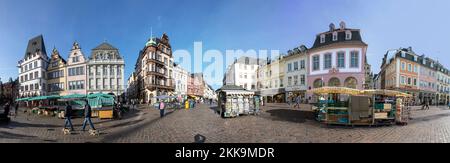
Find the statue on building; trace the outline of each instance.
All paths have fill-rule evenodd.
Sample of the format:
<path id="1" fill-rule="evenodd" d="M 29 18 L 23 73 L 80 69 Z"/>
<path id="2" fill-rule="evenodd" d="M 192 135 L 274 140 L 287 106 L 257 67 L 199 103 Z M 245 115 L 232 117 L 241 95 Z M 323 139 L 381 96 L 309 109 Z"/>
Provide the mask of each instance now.
<path id="1" fill-rule="evenodd" d="M 346 25 L 344 21 L 341 21 L 340 24 L 340 29 L 343 30 L 346 28 Z"/>

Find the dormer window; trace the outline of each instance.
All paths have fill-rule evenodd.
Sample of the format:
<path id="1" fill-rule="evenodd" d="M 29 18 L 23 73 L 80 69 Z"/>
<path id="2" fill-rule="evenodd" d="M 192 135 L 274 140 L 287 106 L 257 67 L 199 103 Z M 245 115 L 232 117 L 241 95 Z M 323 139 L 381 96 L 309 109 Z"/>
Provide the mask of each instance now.
<path id="1" fill-rule="evenodd" d="M 321 35 L 320 36 L 320 43 L 325 43 L 325 35 L 323 34 Z"/>
<path id="2" fill-rule="evenodd" d="M 403 50 L 401 53 L 401 57 L 404 58 L 405 58 L 406 54 Z"/>
<path id="3" fill-rule="evenodd" d="M 346 31 L 346 40 L 351 40 L 352 39 L 352 35 L 351 31 Z"/>
<path id="4" fill-rule="evenodd" d="M 414 56 L 414 61 L 417 61 L 417 56 Z"/>
<path id="5" fill-rule="evenodd" d="M 338 33 L 337 32 L 333 32 L 333 39 L 331 40 L 336 41 L 338 40 Z"/>

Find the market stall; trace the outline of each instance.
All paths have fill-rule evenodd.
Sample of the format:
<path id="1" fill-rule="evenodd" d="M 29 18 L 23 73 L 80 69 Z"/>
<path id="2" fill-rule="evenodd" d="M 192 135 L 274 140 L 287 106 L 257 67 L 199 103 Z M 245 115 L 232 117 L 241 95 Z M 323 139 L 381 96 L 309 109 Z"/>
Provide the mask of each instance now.
<path id="1" fill-rule="evenodd" d="M 390 90 L 365 90 L 361 93 L 372 97 L 373 105 L 373 125 L 396 124 L 394 123 L 403 124 L 407 124 L 409 119 L 410 114 L 409 110 L 410 110 L 409 102 L 408 101 L 412 99 L 412 95 L 401 92 Z"/>
<path id="2" fill-rule="evenodd" d="M 360 94 L 360 90 L 342 87 L 322 87 L 317 89 L 309 90 L 313 93 L 319 96 L 319 102 L 313 109 L 316 113 L 317 120 L 326 124 L 330 124 L 349 125 L 351 124 L 351 106 L 350 108 L 351 102 L 351 96 L 355 96 Z"/>
<path id="3" fill-rule="evenodd" d="M 112 95 L 97 93 L 98 94 L 93 94 L 87 95 L 87 98 L 88 102 L 92 109 L 92 117 L 97 117 L 101 119 L 110 119 L 114 118 L 114 110 L 113 108 L 115 103 L 114 100 L 114 96 Z"/>
<path id="4" fill-rule="evenodd" d="M 219 109 L 221 116 L 225 118 L 228 117 L 236 117 L 243 114 L 251 114 L 253 113 L 255 108 L 254 99 L 254 92 L 248 91 L 240 87 L 236 86 L 226 85 L 216 91 L 218 96 Z"/>
<path id="5" fill-rule="evenodd" d="M 58 101 L 59 110 L 58 114 L 58 118 L 62 118 L 61 119 L 65 118 L 65 112 L 66 102 L 70 102 L 69 103 L 72 107 L 72 116 L 77 117 L 82 117 L 84 114 L 84 107 L 85 103 L 84 100 L 86 99 L 86 95 L 76 94 L 72 94 L 70 95 L 62 96 Z"/>
<path id="6" fill-rule="evenodd" d="M 351 125 L 391 125 L 396 123 L 406 123 L 409 118 L 408 106 L 403 101 L 412 96 L 398 91 L 384 90 L 364 90 L 362 91 L 354 89 L 339 87 L 324 87 L 322 88 L 314 89 L 310 92 L 320 96 L 320 102 L 313 108 L 316 114 L 317 120 L 326 124 Z"/>
<path id="7" fill-rule="evenodd" d="M 31 102 L 30 110 L 32 114 L 33 113 L 38 115 L 51 116 L 55 116 L 58 112 L 59 107 L 58 106 L 56 102 L 56 100 L 60 98 L 60 96 L 56 95 L 53 95 L 49 96 L 41 96 L 33 97 L 25 99 L 19 99 L 22 101 L 26 101 Z M 34 106 L 33 104 L 34 102 Z"/>

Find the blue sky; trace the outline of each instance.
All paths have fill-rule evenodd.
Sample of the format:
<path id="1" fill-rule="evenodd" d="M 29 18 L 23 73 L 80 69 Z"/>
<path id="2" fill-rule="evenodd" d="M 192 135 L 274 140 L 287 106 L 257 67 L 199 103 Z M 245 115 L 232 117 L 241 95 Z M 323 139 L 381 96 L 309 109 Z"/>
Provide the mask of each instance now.
<path id="1" fill-rule="evenodd" d="M 227 49 L 257 50 L 261 49 L 286 51 L 302 44 L 310 47 L 313 43 L 316 34 L 327 30 L 331 22 L 337 24 L 342 20 L 346 22 L 348 27 L 361 29 L 364 41 L 369 44 L 368 53 L 368 59 L 375 72 L 379 71 L 381 58 L 387 49 L 412 46 L 415 52 L 437 59 L 446 66 L 450 68 L 450 60 L 445 58 L 448 54 L 447 50 L 450 45 L 450 17 L 450 1 L 444 0 L 280 0 L 122 0 L 0 0 L 0 76 L 4 82 L 10 77 L 17 77 L 17 61 L 23 57 L 28 39 L 43 33 L 48 53 L 55 46 L 66 59 L 69 54 L 70 47 L 75 40 L 79 42 L 85 55 L 89 57 L 91 49 L 106 40 L 118 48 L 126 60 L 126 78 L 133 71 L 139 50 L 141 50 L 150 36 L 150 30 L 152 26 L 154 35 L 159 36 L 165 31 L 169 36 L 174 50 L 183 49 L 193 52 L 193 45 L 195 41 L 203 41 L 203 51 L 212 49 L 216 49 L 223 52 Z M 222 83 L 209 83 L 216 88 Z"/>

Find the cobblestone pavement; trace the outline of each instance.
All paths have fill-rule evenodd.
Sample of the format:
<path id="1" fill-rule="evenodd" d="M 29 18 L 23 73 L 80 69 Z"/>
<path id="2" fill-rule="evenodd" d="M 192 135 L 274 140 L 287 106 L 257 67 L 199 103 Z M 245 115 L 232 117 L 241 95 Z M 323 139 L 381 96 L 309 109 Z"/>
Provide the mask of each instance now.
<path id="1" fill-rule="evenodd" d="M 313 120 L 313 116 L 307 105 L 302 105 L 300 109 L 295 109 L 283 104 L 270 104 L 261 108 L 264 110 L 260 116 L 242 116 L 235 118 L 222 119 L 214 110 L 205 105 L 199 105 L 196 109 L 186 110 L 170 110 L 165 118 L 159 118 L 159 111 L 155 109 L 146 109 L 143 105 L 137 110 L 128 113 L 123 120 L 102 120 L 94 119 L 94 123 L 100 132 L 100 136 L 91 136 L 86 132 L 80 132 L 82 119 L 74 119 L 75 130 L 74 134 L 65 136 L 61 131 L 64 120 L 53 117 L 28 116 L 23 112 L 16 118 L 12 118 L 12 122 L 8 125 L 0 125 L 0 142 L 30 142 L 34 143 L 45 142 L 56 142 L 77 143 L 81 142 L 146 143 L 192 143 L 196 134 L 206 137 L 206 143 L 348 143 L 393 143 L 397 142 L 404 143 L 445 143 L 450 142 L 450 109 L 442 107 L 433 107 L 429 110 L 419 110 L 419 107 L 413 107 L 412 118 L 407 126 L 354 127 L 330 126 L 323 125 Z"/>

